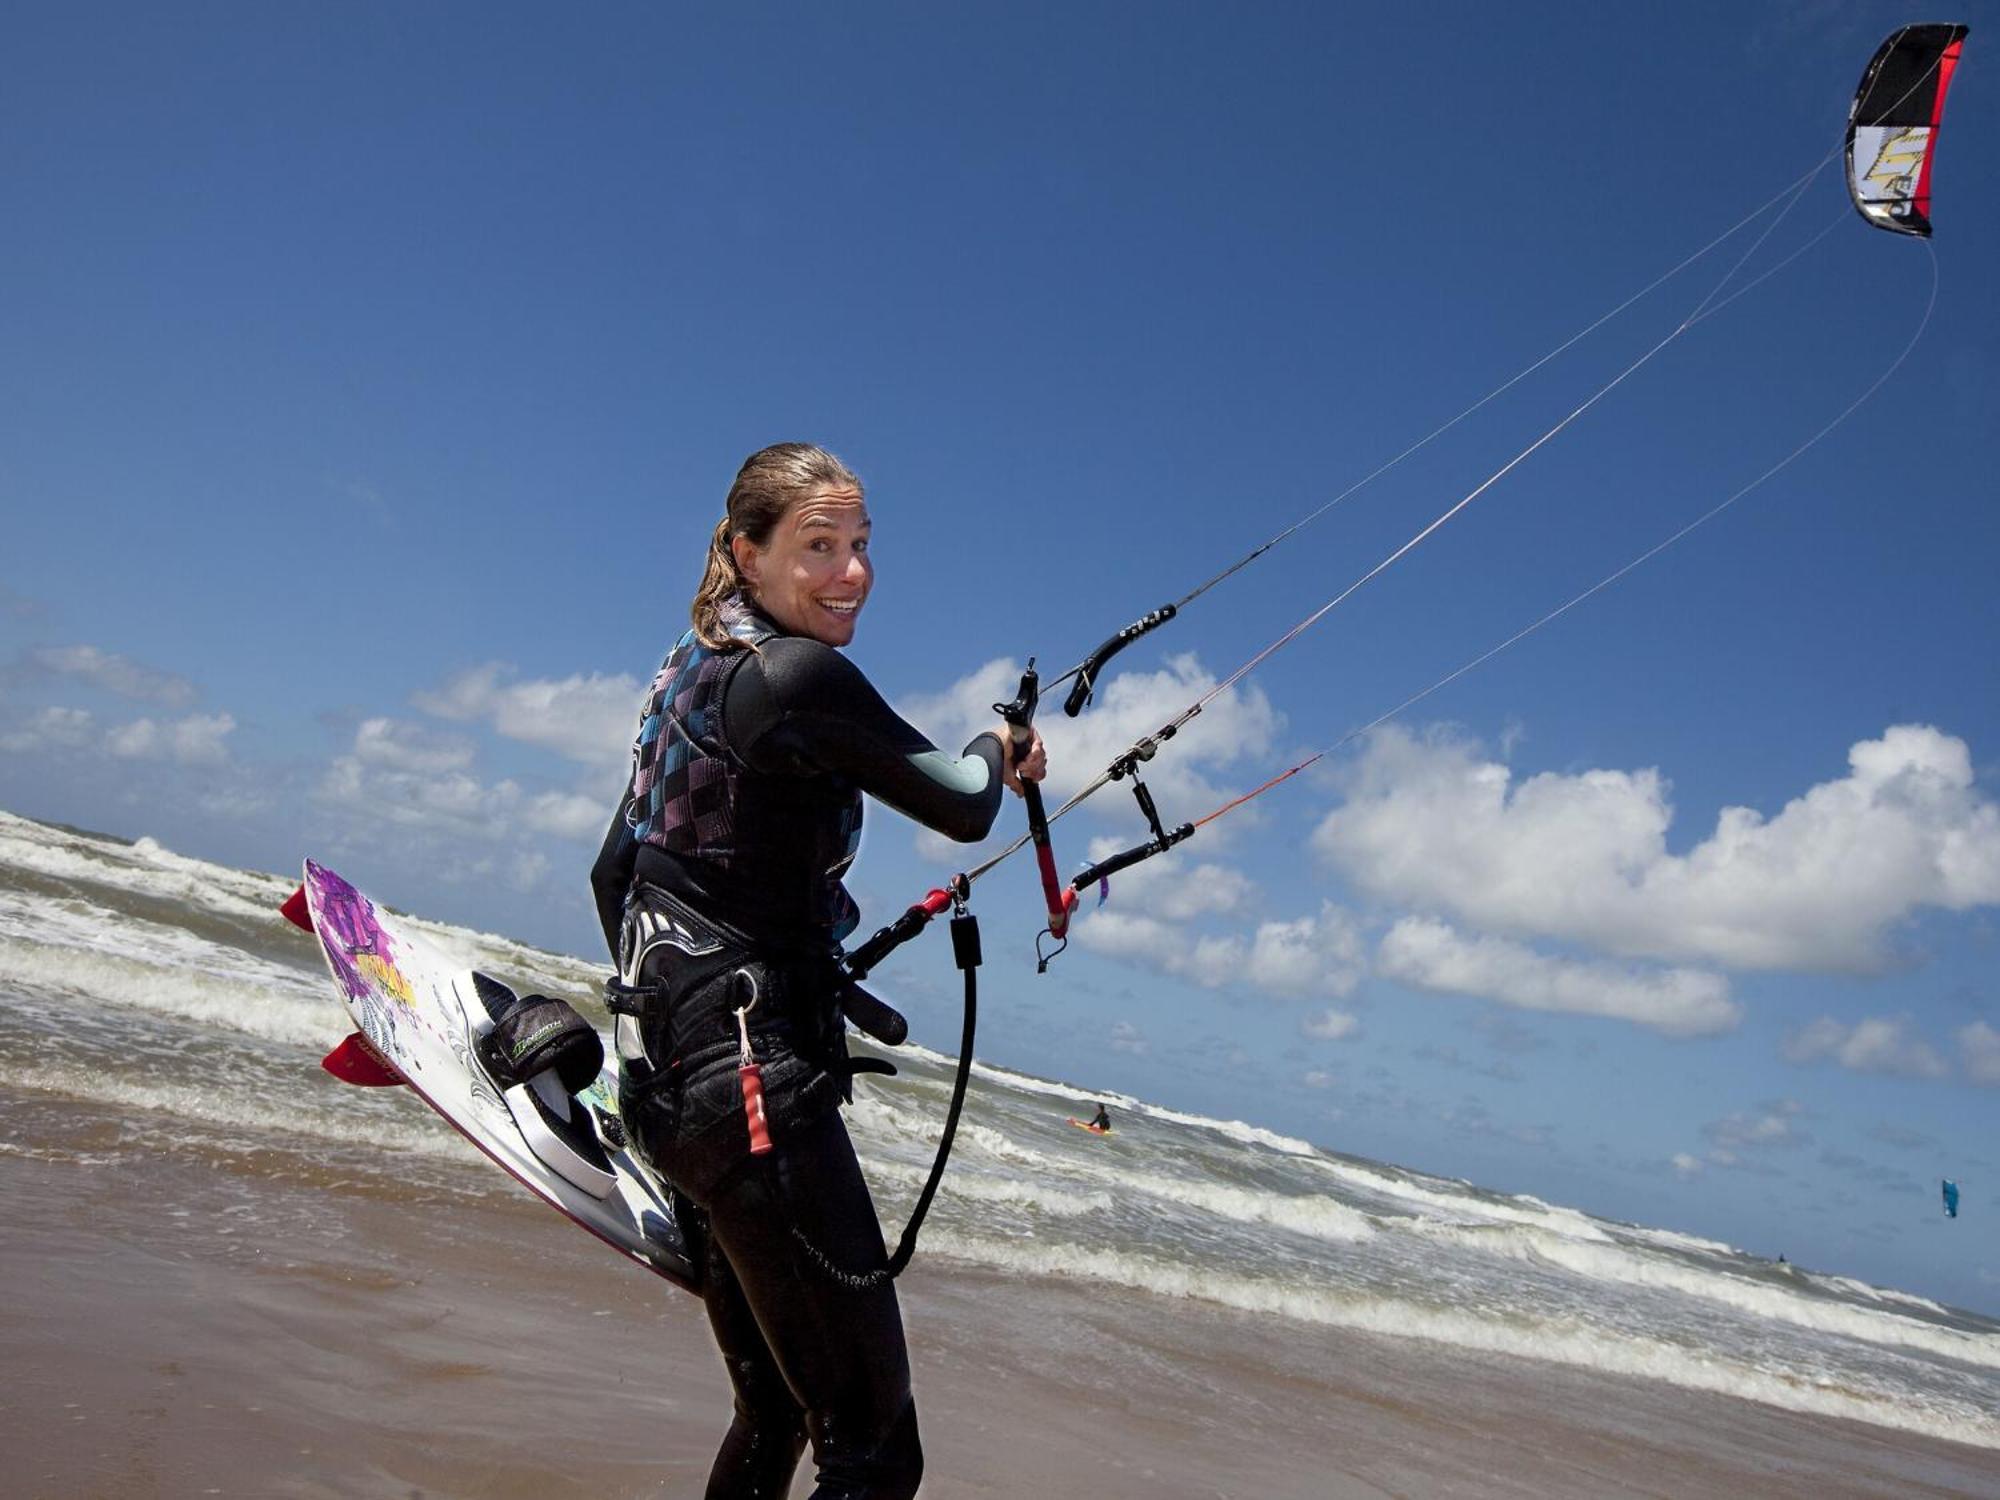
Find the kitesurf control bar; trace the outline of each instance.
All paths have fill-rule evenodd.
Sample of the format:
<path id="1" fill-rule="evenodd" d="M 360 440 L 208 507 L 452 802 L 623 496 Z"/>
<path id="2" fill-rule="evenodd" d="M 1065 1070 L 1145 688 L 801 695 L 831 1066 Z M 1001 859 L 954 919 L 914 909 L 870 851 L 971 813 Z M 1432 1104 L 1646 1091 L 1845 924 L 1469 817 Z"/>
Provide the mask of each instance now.
<path id="1" fill-rule="evenodd" d="M 911 906 L 893 922 L 882 928 L 846 956 L 842 965 L 849 979 L 860 981 L 893 950 L 913 938 L 936 916 L 952 905 L 955 900 L 963 901 L 969 894 L 969 881 L 965 875 L 957 875 L 945 888 L 932 890 L 920 901 Z"/>
<path id="2" fill-rule="evenodd" d="M 1057 683 L 1073 676 L 1076 680 L 1063 704 L 1064 713 L 1071 718 L 1077 717 L 1091 699 L 1098 674 L 1109 660 L 1133 641 L 1173 619 L 1178 611 L 1178 604 L 1166 604 L 1128 625 L 1102 643 L 1074 668 L 1057 679 Z"/>
<path id="3" fill-rule="evenodd" d="M 1135 798 L 1153 834 L 1152 839 L 1088 866 L 1076 875 L 1071 884 L 1071 896 L 1119 871 L 1150 857 L 1163 853 L 1194 834 L 1196 825 L 1190 822 L 1170 830 L 1164 829 L 1151 793 L 1138 776 L 1137 763 L 1153 758 L 1158 748 L 1158 739 L 1146 738 L 1137 744 L 1108 769 L 1109 778 L 1115 780 L 1130 777 Z M 1170 726 L 1159 738 L 1171 737 L 1173 730 Z"/>
<path id="4" fill-rule="evenodd" d="M 1023 778 L 1020 782 L 1032 841 L 1035 847 L 1048 918 L 1047 935 L 1056 940 L 1060 953 L 1077 899 L 1075 891 L 1064 886 L 1056 868 L 1049 837 L 1048 821 L 1037 782 Z M 1010 727 L 1016 756 L 1025 755 L 1032 742 L 1030 728 L 1039 698 L 1039 680 L 1032 656 L 1023 674 L 1016 699 L 1009 703 L 992 705 Z M 1043 970 L 1053 952 L 1039 959 Z"/>

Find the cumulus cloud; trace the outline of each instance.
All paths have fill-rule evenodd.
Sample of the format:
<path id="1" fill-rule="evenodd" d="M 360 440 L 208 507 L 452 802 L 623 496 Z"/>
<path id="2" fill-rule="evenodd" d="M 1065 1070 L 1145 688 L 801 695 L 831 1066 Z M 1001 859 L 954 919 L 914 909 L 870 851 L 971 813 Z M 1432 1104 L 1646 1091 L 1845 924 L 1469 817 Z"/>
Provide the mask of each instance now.
<path id="1" fill-rule="evenodd" d="M 1691 1178 L 1699 1174 L 1705 1167 L 1705 1163 L 1698 1157 L 1685 1152 L 1677 1152 L 1670 1158 L 1670 1164 L 1675 1173 L 1684 1179 Z"/>
<path id="2" fill-rule="evenodd" d="M 1384 934 L 1375 959 L 1379 974 L 1429 992 L 1481 997 L 1521 1009 L 1599 1016 L 1633 1022 L 1672 1036 L 1693 1036 L 1730 1030 L 1740 1022 L 1741 1008 L 1729 998 L 1727 981 L 1718 975 L 1689 969 L 1643 970 L 1628 966 L 1547 956 L 1506 938 L 1464 935 L 1434 918 L 1405 917 Z"/>
<path id="3" fill-rule="evenodd" d="M 1798 1101 L 1787 1098 L 1775 1101 L 1750 1112 L 1737 1112 L 1704 1125 L 1701 1132 L 1711 1145 L 1706 1159 L 1709 1164 L 1726 1167 L 1743 1167 L 1769 1152 L 1793 1150 L 1811 1144 L 1812 1137 L 1796 1128 L 1795 1122 L 1802 1109 Z"/>
<path id="4" fill-rule="evenodd" d="M 1325 818 L 1314 835 L 1315 849 L 1359 888 L 1385 901 L 1444 912 L 1488 931 L 1575 941 L 1625 956 L 1704 961 L 1737 968 L 1872 972 L 1886 964 L 1892 929 L 1922 906 L 1959 910 L 2000 902 L 2000 807 L 1976 790 L 1967 744 L 1928 726 L 1905 725 L 1851 747 L 1848 775 L 1813 787 L 1769 818 L 1744 806 L 1723 809 L 1712 834 L 1683 856 L 1668 853 L 1669 787 L 1655 769 L 1545 773 L 1520 780 L 1463 741 L 1380 730 L 1351 773 L 1348 801 Z"/>
<path id="5" fill-rule="evenodd" d="M 1131 1022 L 1121 1020 L 1113 1024 L 1109 1044 L 1114 1050 L 1143 1056 L 1149 1049 L 1149 1043 L 1140 1029 Z"/>
<path id="6" fill-rule="evenodd" d="M 185 678 L 88 645 L 43 647 L 28 653 L 30 665 L 44 674 L 77 679 L 121 697 L 176 708 L 191 704 L 197 695 L 194 686 Z"/>
<path id="7" fill-rule="evenodd" d="M 513 669 L 501 663 L 490 663 L 458 674 L 436 689 L 413 696 L 414 705 L 441 718 L 463 722 L 485 722 L 504 737 L 541 748 L 613 777 L 629 758 L 643 683 L 628 675 L 576 674 L 560 679 L 510 680 Z"/>
<path id="8" fill-rule="evenodd" d="M 208 766 L 224 764 L 229 758 L 225 741 L 237 723 L 228 713 L 209 715 L 193 715 L 163 723 L 146 717 L 108 731 L 103 742 L 112 755 L 131 759 L 168 760 L 184 765 Z"/>
<path id="9" fill-rule="evenodd" d="M 1107 956 L 1129 960 L 1211 989 L 1239 984 L 1284 995 L 1329 994 L 1340 997 L 1352 992 L 1365 970 L 1364 944 L 1351 914 L 1327 901 L 1318 913 L 1289 921 L 1264 921 L 1250 934 L 1197 934 L 1180 924 L 1110 906 L 1081 919 L 1072 930 L 1079 945 Z"/>
<path id="10" fill-rule="evenodd" d="M 1178 850 L 1140 862 L 1110 878 L 1111 903 L 1123 911 L 1143 912 L 1170 922 L 1190 922 L 1206 917 L 1236 915 L 1250 908 L 1256 896 L 1256 885 L 1237 868 L 1214 862 L 1188 863 L 1183 853 Z M 1086 862 L 1097 862 L 1131 845 L 1118 836 L 1099 836 L 1088 843 Z"/>
<path id="11" fill-rule="evenodd" d="M 521 804 L 521 820 L 531 829 L 569 840 L 595 841 L 603 837 L 611 816 L 611 809 L 603 799 L 584 794 L 552 791 L 526 797 Z"/>
<path id="12" fill-rule="evenodd" d="M 600 799 L 565 791 L 529 792 L 511 778 L 487 783 L 471 770 L 472 747 L 450 736 L 441 736 L 417 726 L 377 718 L 358 725 L 351 751 L 334 759 L 316 789 L 321 801 L 376 823 L 494 842 L 510 841 L 525 832 L 581 841 L 601 836 L 611 809 Z"/>
<path id="13" fill-rule="evenodd" d="M 1036 720 L 1049 752 L 1049 776 L 1044 788 L 1053 802 L 1069 797 L 1142 736 L 1151 734 L 1218 682 L 1191 653 L 1173 657 L 1157 672 L 1119 672 L 1101 685 L 1091 709 L 1074 720 L 1053 711 Z M 1257 685 L 1230 687 L 1175 735 L 1170 749 L 1141 769 L 1169 823 L 1203 813 L 1224 798 L 1210 776 L 1270 754 L 1284 720 Z M 900 713 L 942 745 L 955 749 L 976 733 L 997 726 L 991 704 L 1011 700 L 1019 684 L 1020 664 L 1003 659 L 992 661 L 938 693 L 913 696 L 897 706 Z M 1113 784 L 1084 805 L 1099 813 L 1113 808 L 1143 829 L 1129 795 Z"/>
<path id="14" fill-rule="evenodd" d="M 1301 1023 L 1300 1030 L 1306 1036 L 1321 1040 L 1341 1040 L 1353 1035 L 1359 1027 L 1359 1020 L 1352 1014 L 1330 1007 L 1308 1018 Z"/>
<path id="15" fill-rule="evenodd" d="M 460 737 L 440 735 L 420 726 L 377 716 L 361 722 L 356 731 L 352 754 L 362 763 L 389 771 L 431 775 L 468 769 L 475 756 L 475 746 Z"/>
<path id="16" fill-rule="evenodd" d="M 1960 1049 L 1961 1060 L 1967 1075 L 1973 1082 L 1988 1086 L 2000 1086 L 2000 1031 L 1984 1021 L 1978 1021 L 1961 1028 L 1956 1034 Z"/>
<path id="17" fill-rule="evenodd" d="M 1789 1036 L 1782 1047 L 1785 1058 L 1796 1063 L 1831 1061 L 1851 1071 L 1919 1078 L 1942 1078 L 1949 1070 L 1943 1058 L 1927 1043 L 1909 1033 L 1910 1018 L 1867 1018 L 1851 1026 L 1824 1015 Z"/>
<path id="18" fill-rule="evenodd" d="M 54 750 L 76 750 L 89 748 L 97 738 L 94 718 L 87 710 L 65 707 L 44 707 L 18 728 L 0 736 L 0 749 L 18 753 L 33 753 Z"/>

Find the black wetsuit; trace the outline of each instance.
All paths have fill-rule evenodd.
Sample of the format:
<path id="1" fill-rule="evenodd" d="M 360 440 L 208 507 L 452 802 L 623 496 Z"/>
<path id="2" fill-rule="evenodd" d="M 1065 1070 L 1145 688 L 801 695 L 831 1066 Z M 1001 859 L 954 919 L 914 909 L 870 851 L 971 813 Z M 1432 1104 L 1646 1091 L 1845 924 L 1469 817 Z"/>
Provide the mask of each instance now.
<path id="1" fill-rule="evenodd" d="M 981 735 L 955 760 L 901 720 L 839 652 L 809 639 L 782 636 L 766 618 L 735 604 L 726 616 L 735 635 L 755 648 L 715 654 L 683 637 L 652 684 L 635 753 L 635 772 L 592 874 L 601 919 L 628 984 L 659 987 L 660 1005 L 639 1020 L 644 1056 L 623 1045 L 627 1121 L 647 1158 L 690 1200 L 709 1318 L 735 1390 L 735 1417 L 710 1474 L 708 1500 L 784 1496 L 808 1436 L 814 1448 L 821 1500 L 908 1500 L 923 1469 L 894 1283 L 856 1289 L 834 1280 L 811 1252 L 856 1275 L 886 1263 L 882 1232 L 837 1107 L 850 1090 L 834 962 L 855 913 L 839 880 L 855 852 L 863 790 L 932 828 L 964 841 L 984 836 L 999 806 L 1001 757 L 997 739 Z M 762 1072 L 773 1150 L 752 1157 L 740 1090 L 734 1013 L 754 982 L 759 998 L 747 1016 Z"/>

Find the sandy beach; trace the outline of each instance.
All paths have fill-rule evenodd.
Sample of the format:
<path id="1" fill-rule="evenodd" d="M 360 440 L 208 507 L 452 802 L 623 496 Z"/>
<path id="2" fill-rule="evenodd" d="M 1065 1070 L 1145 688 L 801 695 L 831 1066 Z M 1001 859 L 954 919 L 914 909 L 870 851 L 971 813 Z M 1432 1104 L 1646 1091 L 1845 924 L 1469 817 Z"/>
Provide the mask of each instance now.
<path id="1" fill-rule="evenodd" d="M 70 1108 L 65 1146 L 10 1147 L 0 1157 L 0 1270 L 15 1293 L 0 1316 L 10 1495 L 26 1497 L 259 1496 L 512 1497 L 697 1495 L 727 1413 L 726 1389 L 697 1302 L 615 1257 L 524 1198 L 453 1199 L 426 1217 L 375 1184 L 334 1171 L 306 1181 L 288 1153 L 260 1173 L 255 1154 L 208 1167 L 180 1153 L 151 1160 L 106 1148 L 148 1128 L 144 1115 Z M 2000 1494 L 2000 1453 L 1638 1381 L 1235 1313 L 1196 1302 L 1007 1277 L 922 1255 L 903 1282 L 928 1459 L 925 1496 L 1260 1497 L 1914 1497 Z M 0 1099 L 8 1139 L 49 1138 L 49 1101 L 8 1091 Z"/>

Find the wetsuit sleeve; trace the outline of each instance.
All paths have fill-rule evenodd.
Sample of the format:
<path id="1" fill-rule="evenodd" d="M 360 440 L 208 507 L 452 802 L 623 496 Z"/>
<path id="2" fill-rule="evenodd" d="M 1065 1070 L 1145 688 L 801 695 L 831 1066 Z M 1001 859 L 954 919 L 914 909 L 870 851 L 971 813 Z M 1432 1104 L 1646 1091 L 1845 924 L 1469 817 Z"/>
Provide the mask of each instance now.
<path id="1" fill-rule="evenodd" d="M 639 846 L 626 819 L 632 800 L 628 781 L 612 819 L 599 854 L 591 869 L 591 884 L 596 908 L 613 962 L 617 963 L 624 901 L 630 887 Z"/>
<path id="2" fill-rule="evenodd" d="M 1002 751 L 995 735 L 977 735 L 957 758 L 942 751 L 892 710 L 859 670 L 835 649 L 801 637 L 783 637 L 766 643 L 734 672 L 724 703 L 725 734 L 733 750 L 754 768 L 765 771 L 822 772 L 840 776 L 905 815 L 959 842 L 973 842 L 987 835 L 1000 806 Z"/>

